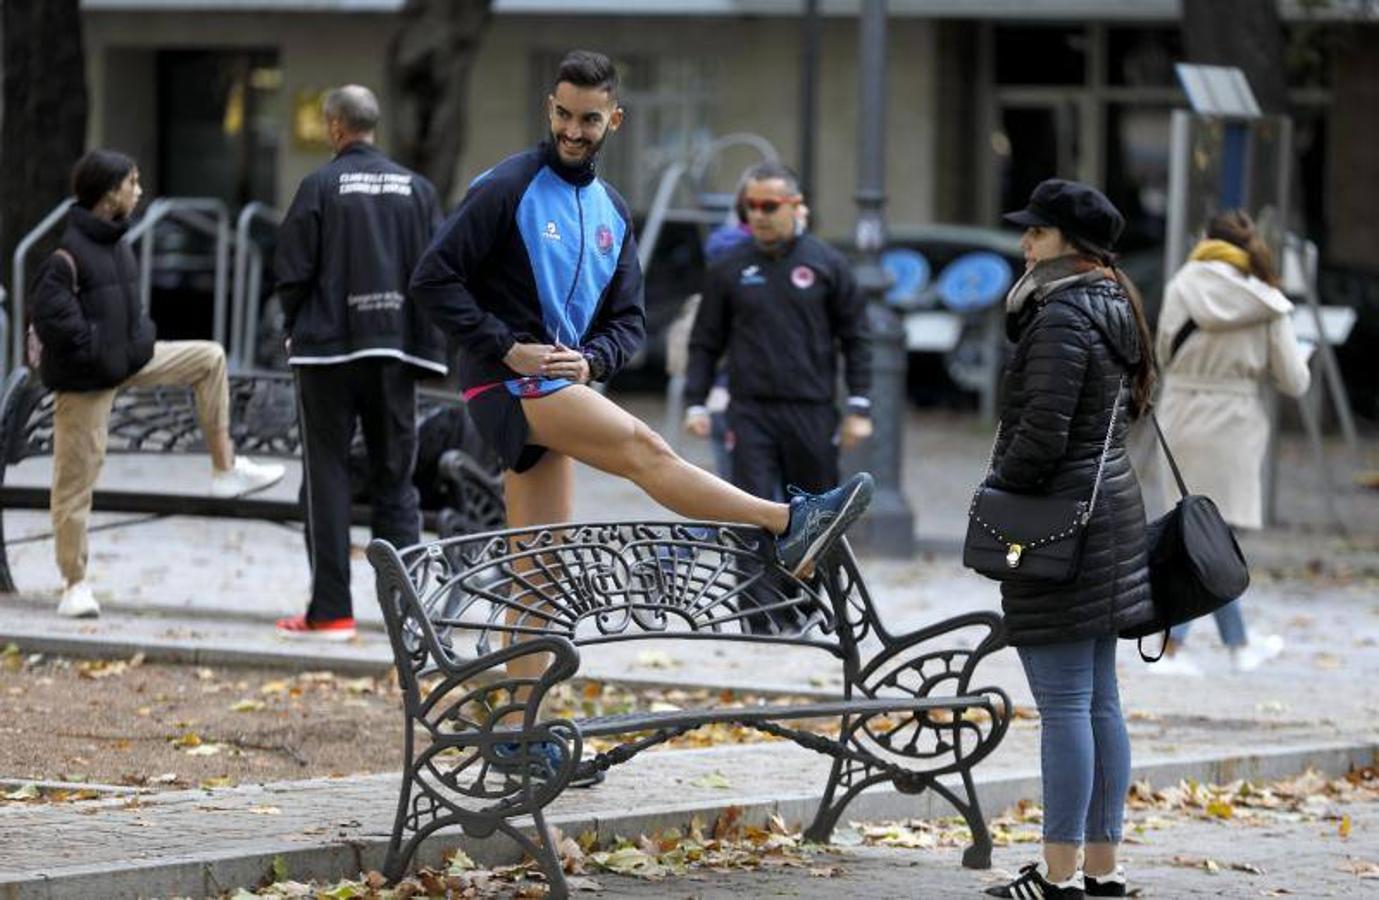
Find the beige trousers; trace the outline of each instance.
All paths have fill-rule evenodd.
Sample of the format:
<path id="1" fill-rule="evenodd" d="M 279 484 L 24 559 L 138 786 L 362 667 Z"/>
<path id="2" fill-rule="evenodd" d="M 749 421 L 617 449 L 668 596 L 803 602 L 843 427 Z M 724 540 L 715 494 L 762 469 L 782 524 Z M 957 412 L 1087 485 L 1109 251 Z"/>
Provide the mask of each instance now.
<path id="1" fill-rule="evenodd" d="M 226 358 L 222 346 L 212 341 L 157 341 L 151 361 L 115 389 L 55 393 L 53 436 L 53 476 L 50 504 L 58 567 L 68 585 L 85 579 L 88 556 L 87 530 L 94 490 L 106 455 L 107 429 L 115 395 L 121 388 L 141 386 L 191 386 L 194 390 L 198 418 L 207 440 L 229 428 L 229 403 Z"/>

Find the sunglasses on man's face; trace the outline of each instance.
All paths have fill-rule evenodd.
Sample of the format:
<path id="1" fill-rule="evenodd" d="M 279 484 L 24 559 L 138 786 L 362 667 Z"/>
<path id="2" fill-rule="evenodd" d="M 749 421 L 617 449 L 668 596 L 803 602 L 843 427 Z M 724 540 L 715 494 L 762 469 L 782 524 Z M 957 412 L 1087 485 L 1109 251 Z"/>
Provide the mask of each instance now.
<path id="1" fill-rule="evenodd" d="M 761 199 L 744 198 L 743 203 L 744 208 L 749 211 L 759 211 L 765 214 L 770 215 L 775 213 L 783 206 L 789 204 L 793 204 L 795 200 Z"/>

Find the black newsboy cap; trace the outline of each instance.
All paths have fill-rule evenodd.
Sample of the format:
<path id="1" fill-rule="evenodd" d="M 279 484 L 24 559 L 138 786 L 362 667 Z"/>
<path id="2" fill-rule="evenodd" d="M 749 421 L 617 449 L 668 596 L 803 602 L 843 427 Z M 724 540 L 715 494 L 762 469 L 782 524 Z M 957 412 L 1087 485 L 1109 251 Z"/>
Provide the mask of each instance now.
<path id="1" fill-rule="evenodd" d="M 1109 252 L 1114 246 L 1124 229 L 1125 219 L 1105 195 L 1090 186 L 1078 182 L 1059 179 L 1047 179 L 1035 187 L 1025 209 L 1005 214 L 1002 220 L 1023 227 L 1057 227 L 1066 234 L 1080 239 L 1097 249 Z"/>

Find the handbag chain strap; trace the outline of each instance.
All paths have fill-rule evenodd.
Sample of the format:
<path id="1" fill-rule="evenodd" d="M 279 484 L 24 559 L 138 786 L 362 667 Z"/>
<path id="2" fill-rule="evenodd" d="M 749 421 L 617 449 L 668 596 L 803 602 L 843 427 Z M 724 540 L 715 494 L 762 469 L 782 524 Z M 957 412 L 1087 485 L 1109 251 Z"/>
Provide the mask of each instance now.
<path id="1" fill-rule="evenodd" d="M 1091 518 L 1099 492 L 1119 410 L 1121 398 L 1124 392 L 1125 377 L 1123 374 L 1119 380 L 1117 393 L 1113 405 L 1105 436 L 1091 495 L 1080 519 L 1080 524 L 1085 525 Z M 999 421 L 988 461 L 988 474 L 994 471 L 995 454 L 1001 435 L 1001 425 Z M 1186 488 L 1165 442 L 1163 446 L 1185 497 Z M 1165 439 L 1159 430 L 1159 438 L 1162 443 Z M 1154 423 L 1157 431 L 1158 425 L 1156 418 Z"/>

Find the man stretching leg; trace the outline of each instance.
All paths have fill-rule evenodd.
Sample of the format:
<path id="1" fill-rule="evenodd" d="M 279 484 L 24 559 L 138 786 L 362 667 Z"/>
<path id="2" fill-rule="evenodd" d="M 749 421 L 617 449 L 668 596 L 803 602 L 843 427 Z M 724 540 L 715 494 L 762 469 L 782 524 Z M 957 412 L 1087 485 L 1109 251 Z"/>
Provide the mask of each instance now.
<path id="1" fill-rule="evenodd" d="M 788 505 L 755 497 L 680 458 L 654 430 L 588 386 L 611 376 L 637 351 L 644 337 L 643 289 L 629 211 L 620 196 L 595 175 L 595 160 L 604 140 L 622 124 L 615 68 L 603 54 L 574 50 L 563 59 L 548 101 L 550 139 L 502 162 L 478 178 L 419 263 L 409 292 L 462 347 L 458 376 L 477 428 L 503 462 L 508 524 L 513 528 L 569 521 L 572 514 L 574 459 L 633 481 L 660 504 L 687 518 L 740 522 L 760 527 L 775 535 L 780 563 L 799 578 L 811 574 L 815 562 L 865 509 L 873 492 L 870 475 L 860 474 L 827 494 L 795 496 Z M 509 664 L 513 676 L 534 676 L 543 668 L 541 659 L 526 657 Z"/>

